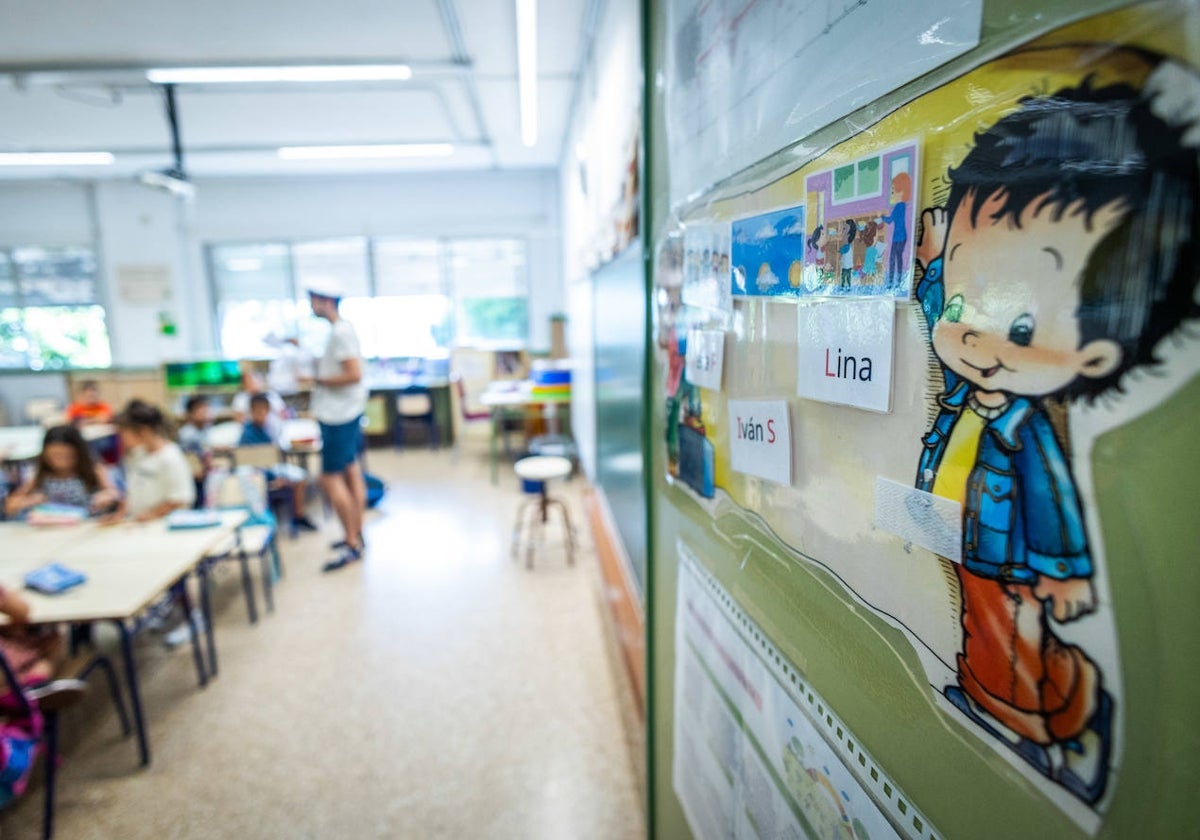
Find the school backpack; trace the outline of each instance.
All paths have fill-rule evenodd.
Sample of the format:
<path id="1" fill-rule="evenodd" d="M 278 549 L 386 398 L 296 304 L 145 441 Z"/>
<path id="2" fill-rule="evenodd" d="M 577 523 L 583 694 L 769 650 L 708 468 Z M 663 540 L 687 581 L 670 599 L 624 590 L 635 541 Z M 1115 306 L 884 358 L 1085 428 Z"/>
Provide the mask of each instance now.
<path id="1" fill-rule="evenodd" d="M 379 503 L 383 496 L 385 491 L 385 486 L 383 481 L 378 477 L 364 473 L 364 479 L 366 487 L 366 504 L 368 508 L 373 508 Z"/>
<path id="2" fill-rule="evenodd" d="M 0 697 L 0 809 L 24 793 L 41 747 L 41 738 L 44 724 L 42 716 L 34 702 L 26 697 L 19 697 L 10 691 Z M 8 679 L 15 680 L 15 673 L 3 662 L 3 672 Z"/>

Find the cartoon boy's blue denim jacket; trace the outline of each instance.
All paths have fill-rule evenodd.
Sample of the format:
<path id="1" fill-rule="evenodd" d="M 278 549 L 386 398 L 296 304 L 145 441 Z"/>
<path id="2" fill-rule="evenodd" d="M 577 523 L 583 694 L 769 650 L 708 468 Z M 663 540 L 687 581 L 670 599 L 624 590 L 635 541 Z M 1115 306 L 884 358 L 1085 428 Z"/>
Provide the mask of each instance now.
<path id="1" fill-rule="evenodd" d="M 1092 569 L 1079 499 L 1067 464 L 1045 412 L 1032 400 L 1016 395 L 1001 415 L 988 421 L 980 441 L 976 463 L 969 475 L 963 518 L 963 563 L 969 571 L 986 578 L 1033 585 L 1040 574 L 1060 580 L 1091 576 Z M 970 384 L 945 367 L 946 391 L 939 399 L 941 411 L 924 440 L 925 447 L 918 466 L 916 487 L 930 493 L 951 432 L 970 395 Z M 943 309 L 942 259 L 932 260 L 916 291 L 931 331 Z"/>

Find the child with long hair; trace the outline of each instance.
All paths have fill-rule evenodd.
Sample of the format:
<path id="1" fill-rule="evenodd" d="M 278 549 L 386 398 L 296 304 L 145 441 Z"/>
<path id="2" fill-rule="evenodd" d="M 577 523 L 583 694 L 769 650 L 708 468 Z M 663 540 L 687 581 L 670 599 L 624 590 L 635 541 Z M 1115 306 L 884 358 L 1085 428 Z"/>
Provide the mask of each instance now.
<path id="1" fill-rule="evenodd" d="M 140 522 L 167 516 L 172 510 L 191 508 L 195 498 L 195 486 L 191 469 L 182 450 L 169 438 L 166 421 L 161 410 L 135 398 L 116 419 L 125 455 L 126 497 L 120 513 L 127 512 Z"/>
<path id="2" fill-rule="evenodd" d="M 68 505 L 85 509 L 94 514 L 106 513 L 119 505 L 120 495 L 104 467 L 95 463 L 87 444 L 76 426 L 63 425 L 51 428 L 45 433 L 42 450 L 33 475 L 5 500 L 5 514 L 11 518 L 19 516 L 36 506 L 44 504 Z"/>

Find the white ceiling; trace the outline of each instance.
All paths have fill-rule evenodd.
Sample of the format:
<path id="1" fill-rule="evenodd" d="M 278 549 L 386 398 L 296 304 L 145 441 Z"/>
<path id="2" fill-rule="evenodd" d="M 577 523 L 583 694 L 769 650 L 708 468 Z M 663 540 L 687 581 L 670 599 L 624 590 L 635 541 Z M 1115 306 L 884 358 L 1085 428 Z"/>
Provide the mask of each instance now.
<path id="1" fill-rule="evenodd" d="M 0 0 L 0 151 L 110 151 L 117 155 L 116 166 L 63 169 L 0 167 L 0 177 L 122 177 L 171 165 L 170 144 L 161 91 L 144 80 L 145 67 L 228 64 L 411 63 L 414 77 L 408 82 L 340 84 L 177 87 L 177 98 L 187 171 L 193 176 L 411 169 L 548 167 L 558 163 L 581 54 L 585 7 L 597 0 L 542 0 L 538 5 L 538 141 L 527 149 L 520 139 L 514 0 L 198 0 Z M 393 143 L 450 141 L 457 149 L 451 158 L 368 162 L 279 161 L 274 151 L 280 146 Z M 446 13 L 460 23 L 463 53 L 458 53 L 445 21 Z"/>

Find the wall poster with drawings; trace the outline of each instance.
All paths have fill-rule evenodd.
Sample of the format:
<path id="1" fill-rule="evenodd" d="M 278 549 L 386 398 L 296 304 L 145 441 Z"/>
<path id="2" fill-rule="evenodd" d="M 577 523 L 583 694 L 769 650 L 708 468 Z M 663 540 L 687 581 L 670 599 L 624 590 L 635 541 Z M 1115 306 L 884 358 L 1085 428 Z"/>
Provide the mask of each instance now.
<path id="1" fill-rule="evenodd" d="M 1099 831 L 1121 781 L 1122 754 L 1146 731 L 1129 727 L 1115 604 L 1134 596 L 1113 587 L 1113 568 L 1125 575 L 1138 553 L 1109 553 L 1097 489 L 1120 479 L 1095 453 L 1100 438 L 1159 412 L 1194 385 L 1200 372 L 1200 210 L 1200 52 L 1186 33 L 1200 31 L 1200 11 L 1193 2 L 1136 5 L 1064 26 L 933 89 L 773 184 L 710 206 L 713 219 L 754 218 L 766 207 L 804 206 L 808 231 L 846 221 L 836 213 L 861 185 L 877 205 L 851 208 L 854 227 L 874 221 L 879 242 L 895 247 L 902 218 L 906 235 L 897 265 L 887 253 L 831 267 L 829 251 L 811 249 L 802 286 L 827 295 L 879 295 L 898 299 L 891 414 L 792 399 L 795 428 L 793 481 L 787 486 L 736 473 L 730 466 L 726 403 L 796 394 L 796 317 L 761 299 L 736 297 L 724 364 L 725 391 L 705 392 L 694 413 L 710 451 L 697 501 L 716 518 L 742 512 L 801 559 L 832 572 L 849 598 L 904 634 L 921 663 L 926 694 L 950 726 L 993 751 L 1087 835 Z M 897 153 L 908 158 L 896 168 L 885 162 Z"/>

